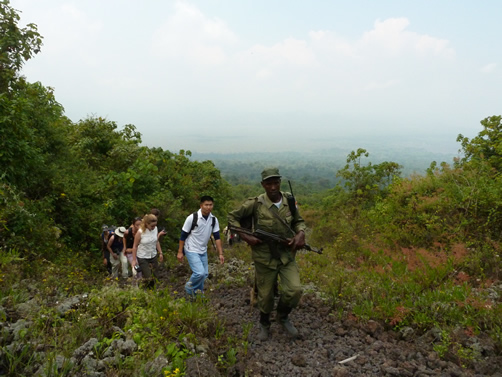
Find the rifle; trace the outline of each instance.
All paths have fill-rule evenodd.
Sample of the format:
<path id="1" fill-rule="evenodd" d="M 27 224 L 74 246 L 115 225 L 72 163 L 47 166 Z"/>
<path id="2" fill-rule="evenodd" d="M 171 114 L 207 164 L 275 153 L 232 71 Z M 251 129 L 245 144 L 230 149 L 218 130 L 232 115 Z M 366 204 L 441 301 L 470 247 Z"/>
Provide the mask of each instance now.
<path id="1" fill-rule="evenodd" d="M 292 187 L 291 182 L 289 179 L 288 182 L 290 189 L 291 194 L 293 198 L 295 198 L 294 195 Z M 295 205 L 296 203 L 296 198 L 295 200 Z"/>
<path id="2" fill-rule="evenodd" d="M 273 233 L 267 232 L 263 230 L 258 229 L 254 231 L 254 232 L 248 229 L 231 225 L 228 225 L 228 229 L 235 232 L 253 236 L 263 241 L 273 241 L 285 244 L 289 243 L 290 239 Z M 302 248 L 319 254 L 323 254 L 322 253 L 323 248 L 318 249 L 310 246 L 311 245 L 305 244 Z"/>

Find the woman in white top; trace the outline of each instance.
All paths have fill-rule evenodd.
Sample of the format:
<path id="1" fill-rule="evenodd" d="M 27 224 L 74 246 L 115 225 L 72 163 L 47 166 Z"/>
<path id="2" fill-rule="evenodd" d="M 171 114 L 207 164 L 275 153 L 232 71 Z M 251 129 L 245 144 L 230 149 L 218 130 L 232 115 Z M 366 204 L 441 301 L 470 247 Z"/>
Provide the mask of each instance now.
<path id="1" fill-rule="evenodd" d="M 163 262 L 163 256 L 160 244 L 158 240 L 157 221 L 157 217 L 152 214 L 148 214 L 143 217 L 141 225 L 134 238 L 132 264 L 135 269 L 137 264 L 138 264 L 144 278 L 151 278 L 152 274 L 156 272 L 158 267 L 158 261 Z"/>

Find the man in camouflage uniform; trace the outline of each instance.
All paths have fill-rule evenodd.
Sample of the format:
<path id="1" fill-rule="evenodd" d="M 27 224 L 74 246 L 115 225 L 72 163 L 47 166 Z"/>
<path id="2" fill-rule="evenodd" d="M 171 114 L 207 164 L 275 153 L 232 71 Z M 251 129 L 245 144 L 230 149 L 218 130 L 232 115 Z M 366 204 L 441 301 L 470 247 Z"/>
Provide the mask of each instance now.
<path id="1" fill-rule="evenodd" d="M 259 340 L 265 340 L 269 337 L 270 321 L 270 314 L 273 310 L 274 304 L 274 287 L 279 277 L 281 294 L 277 307 L 277 320 L 292 337 L 296 338 L 298 334 L 297 330 L 288 318 L 289 312 L 298 305 L 302 293 L 298 268 L 295 261 L 296 251 L 305 245 L 305 224 L 297 209 L 291 194 L 280 191 L 281 177 L 277 168 L 267 168 L 261 173 L 262 179 L 261 183 L 265 193 L 255 198 L 249 198 L 237 209 L 228 214 L 228 224 L 240 227 L 245 220 L 251 217 L 254 230 L 259 229 L 291 239 L 288 245 L 275 242 L 265 242 L 253 236 L 241 233 L 240 237 L 252 247 L 252 257 L 254 262 L 257 293 L 257 305 L 260 311 L 260 331 L 258 336 Z"/>

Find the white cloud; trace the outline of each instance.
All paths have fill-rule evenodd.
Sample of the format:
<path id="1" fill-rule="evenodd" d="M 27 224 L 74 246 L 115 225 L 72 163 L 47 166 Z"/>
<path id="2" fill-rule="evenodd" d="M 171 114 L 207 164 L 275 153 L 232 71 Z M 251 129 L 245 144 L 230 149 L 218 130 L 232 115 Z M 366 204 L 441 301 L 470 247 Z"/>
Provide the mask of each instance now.
<path id="1" fill-rule="evenodd" d="M 266 79 L 272 76 L 272 72 L 268 69 L 264 69 L 266 68 L 260 70 L 255 74 L 256 78 L 261 79 Z"/>
<path id="2" fill-rule="evenodd" d="M 157 29 L 153 36 L 152 48 L 156 56 L 167 58 L 185 59 L 193 63 L 204 65 L 218 64 L 224 62 L 227 58 L 225 47 L 232 44 L 238 40 L 235 35 L 222 20 L 216 18 L 211 19 L 206 16 L 196 7 L 185 2 L 178 1 L 175 5 L 173 14 L 168 17 L 166 22 Z"/>
<path id="3" fill-rule="evenodd" d="M 311 40 L 312 47 L 317 53 L 322 54 L 326 56 L 333 57 L 354 57 L 354 50 L 355 46 L 345 39 L 339 36 L 331 31 L 321 31 L 313 31 L 309 32 L 310 42 Z"/>
<path id="4" fill-rule="evenodd" d="M 396 53 L 406 47 L 406 37 L 403 30 L 409 25 L 409 21 L 404 18 L 400 19 L 389 19 L 384 21 L 376 20 L 374 24 L 374 28 L 370 31 L 364 33 L 359 43 L 360 45 L 360 49 L 366 49 L 369 47 L 375 47 L 381 50 L 387 51 L 392 53 Z"/>
<path id="5" fill-rule="evenodd" d="M 86 64 L 95 67 L 99 64 L 99 59 L 96 53 L 96 46 L 99 46 L 99 38 L 103 31 L 103 22 L 88 16 L 85 12 L 73 4 L 69 3 L 63 3 L 59 7 L 47 10 L 47 14 L 39 15 L 44 18 L 51 19 L 55 17 L 61 21 L 57 23 L 48 21 L 44 23 L 45 29 L 40 31 L 44 37 L 44 46 L 43 50 L 45 54 L 55 54 L 66 60 L 70 58 Z"/>
<path id="6" fill-rule="evenodd" d="M 374 27 L 371 31 L 364 33 L 358 44 L 358 49 L 360 53 L 373 50 L 385 54 L 389 54 L 394 56 L 401 55 L 410 51 L 420 56 L 432 55 L 436 56 L 451 57 L 455 55 L 453 48 L 449 47 L 449 41 L 406 30 L 410 24 L 408 18 L 390 18 L 383 21 L 375 20 Z"/>
<path id="7" fill-rule="evenodd" d="M 398 80 L 393 79 L 385 82 L 379 82 L 373 81 L 364 87 L 365 92 L 366 91 L 371 91 L 375 90 L 386 89 L 395 86 L 399 84 Z"/>
<path id="8" fill-rule="evenodd" d="M 245 77 L 252 77 L 260 82 L 260 86 L 255 87 L 256 93 L 262 93 L 261 98 L 269 98 L 273 84 L 274 106 L 280 106 L 281 100 L 307 111 L 317 111 L 331 107 L 332 103 L 349 102 L 364 100 L 369 96 L 378 96 L 382 91 L 396 99 L 402 98 L 401 87 L 419 81 L 427 82 L 431 73 L 430 66 L 437 71 L 438 63 L 449 60 L 456 54 L 448 41 L 408 30 L 410 23 L 407 18 L 392 18 L 381 21 L 376 20 L 373 29 L 352 40 L 338 34 L 331 30 L 318 30 L 309 32 L 306 39 L 288 38 L 272 45 L 257 44 L 239 55 L 230 69 L 241 73 L 235 74 L 245 83 Z M 425 58 L 431 62 L 425 65 L 420 62 Z"/>
<path id="9" fill-rule="evenodd" d="M 482 67 L 480 70 L 482 73 L 491 73 L 495 71 L 497 67 L 497 64 L 495 63 L 489 63 Z"/>
<path id="10" fill-rule="evenodd" d="M 336 79 L 345 81 L 350 73 L 355 74 L 353 78 L 363 90 L 372 90 L 388 88 L 393 86 L 400 80 L 386 76 L 397 70 L 402 74 L 407 74 L 412 67 L 415 75 L 417 66 L 409 63 L 421 58 L 450 59 L 456 55 L 448 40 L 438 38 L 414 32 L 408 30 L 410 23 L 407 18 L 391 18 L 384 20 L 376 20 L 373 29 L 362 34 L 359 38 L 352 40 L 343 37 L 330 30 L 318 30 L 309 32 L 307 39 L 288 38 L 273 45 L 256 45 L 241 54 L 238 60 L 238 64 L 257 72 L 255 76 L 261 78 L 274 76 L 278 74 L 291 73 L 291 67 L 295 68 L 295 74 L 302 70 L 314 76 Z"/>
<path id="11" fill-rule="evenodd" d="M 240 63 L 246 66 L 252 66 L 256 71 L 261 72 L 267 71 L 269 75 L 275 70 L 287 67 L 306 67 L 314 65 L 316 61 L 315 55 L 308 45 L 306 41 L 292 38 L 288 38 L 277 44 L 270 46 L 261 45 L 259 44 L 255 45 L 240 55 Z"/>

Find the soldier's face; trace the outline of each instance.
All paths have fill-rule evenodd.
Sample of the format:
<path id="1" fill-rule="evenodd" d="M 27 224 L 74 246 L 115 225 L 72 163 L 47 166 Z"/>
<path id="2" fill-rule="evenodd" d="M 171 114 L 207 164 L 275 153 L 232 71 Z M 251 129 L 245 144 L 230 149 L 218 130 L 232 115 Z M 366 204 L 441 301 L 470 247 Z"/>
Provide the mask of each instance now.
<path id="1" fill-rule="evenodd" d="M 267 195 L 272 202 L 276 203 L 280 201 L 281 199 L 281 191 L 280 193 L 281 180 L 278 178 L 271 178 L 261 182 L 263 188 L 264 188 Z"/>

